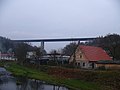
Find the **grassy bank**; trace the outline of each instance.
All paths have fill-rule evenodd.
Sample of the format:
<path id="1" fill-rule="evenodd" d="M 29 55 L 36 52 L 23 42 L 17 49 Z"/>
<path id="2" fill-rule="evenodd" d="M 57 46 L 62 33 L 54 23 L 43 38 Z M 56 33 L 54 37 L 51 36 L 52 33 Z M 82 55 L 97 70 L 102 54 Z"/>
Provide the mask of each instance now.
<path id="1" fill-rule="evenodd" d="M 13 75 L 18 76 L 24 76 L 30 78 L 32 78 L 45 81 L 48 83 L 53 84 L 62 85 L 67 87 L 71 89 L 72 90 L 101 90 L 101 87 L 98 85 L 94 83 L 87 82 L 73 79 L 67 79 L 53 76 L 46 74 L 48 73 L 43 72 L 33 69 L 25 67 L 15 64 L 10 64 L 9 67 L 6 67 L 7 70 L 13 73 Z"/>

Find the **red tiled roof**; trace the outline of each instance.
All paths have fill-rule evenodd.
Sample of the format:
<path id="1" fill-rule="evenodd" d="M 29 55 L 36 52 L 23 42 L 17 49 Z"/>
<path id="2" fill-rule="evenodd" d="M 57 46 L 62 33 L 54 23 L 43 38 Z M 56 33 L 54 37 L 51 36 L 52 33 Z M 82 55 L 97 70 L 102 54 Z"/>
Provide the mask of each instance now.
<path id="1" fill-rule="evenodd" d="M 106 50 L 103 50 L 103 49 L 99 47 L 89 46 L 79 45 L 81 46 L 79 46 L 82 51 L 85 55 L 86 57 L 89 61 L 93 61 L 106 60 L 112 60 L 109 55 L 104 51 Z"/>
<path id="2" fill-rule="evenodd" d="M 13 56 L 15 54 L 0 54 L 0 56 Z"/>

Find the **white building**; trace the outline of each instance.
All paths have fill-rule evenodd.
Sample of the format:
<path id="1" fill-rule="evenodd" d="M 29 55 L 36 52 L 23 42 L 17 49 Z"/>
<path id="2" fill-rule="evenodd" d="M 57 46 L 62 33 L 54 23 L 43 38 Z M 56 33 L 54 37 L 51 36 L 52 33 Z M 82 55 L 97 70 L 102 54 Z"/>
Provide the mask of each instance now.
<path id="1" fill-rule="evenodd" d="M 4 54 L 0 52 L 0 60 L 16 60 L 16 57 L 15 59 L 14 54 Z"/>

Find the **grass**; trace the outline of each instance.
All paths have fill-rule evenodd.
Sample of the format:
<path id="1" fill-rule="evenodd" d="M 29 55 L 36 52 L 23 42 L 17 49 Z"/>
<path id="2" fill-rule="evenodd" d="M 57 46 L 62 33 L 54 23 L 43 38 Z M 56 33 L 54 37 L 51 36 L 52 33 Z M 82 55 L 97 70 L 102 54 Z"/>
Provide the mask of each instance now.
<path id="1" fill-rule="evenodd" d="M 101 88 L 98 84 L 94 83 L 87 82 L 79 80 L 73 79 L 67 79 L 53 76 L 46 74 L 48 73 L 43 72 L 33 69 L 22 66 L 15 64 L 10 64 L 9 67 L 6 67 L 7 70 L 11 72 L 13 72 L 11 73 L 15 76 L 22 76 L 35 79 L 41 80 L 46 82 L 52 84 L 62 85 L 67 87 L 71 89 L 69 90 L 101 90 Z"/>
<path id="2" fill-rule="evenodd" d="M 76 89 L 76 90 L 80 89 L 81 90 L 101 90 L 99 86 L 99 85 L 93 83 L 81 81 L 79 80 L 72 79 L 68 80 L 64 80 L 64 84 L 67 85 L 72 86 L 70 87 L 74 87 L 74 90 Z"/>

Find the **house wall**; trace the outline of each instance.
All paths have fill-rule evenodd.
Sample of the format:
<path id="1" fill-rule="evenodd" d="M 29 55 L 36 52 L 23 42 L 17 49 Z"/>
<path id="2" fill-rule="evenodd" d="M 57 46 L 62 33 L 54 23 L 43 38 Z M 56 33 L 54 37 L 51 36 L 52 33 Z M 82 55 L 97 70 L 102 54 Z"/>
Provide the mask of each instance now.
<path id="1" fill-rule="evenodd" d="M 76 62 L 80 60 L 87 60 L 87 59 L 84 54 L 80 49 L 81 48 L 77 48 L 75 54 L 75 60 Z M 74 58 L 74 55 L 72 55 L 69 60 L 69 63 L 73 62 Z"/>
<path id="2" fill-rule="evenodd" d="M 77 67 L 84 68 L 92 68 L 91 65 L 91 64 L 88 60 L 84 54 L 80 49 L 79 46 L 76 50 L 75 55 L 75 64 Z M 74 58 L 74 56 L 72 55 L 69 60 L 69 63 L 73 62 Z"/>
<path id="3" fill-rule="evenodd" d="M 96 68 L 103 67 L 105 67 L 107 69 L 120 69 L 120 64 L 96 64 Z"/>
<path id="4" fill-rule="evenodd" d="M 76 61 L 76 66 L 82 68 L 89 68 L 90 66 L 90 65 L 88 61 L 78 60 L 80 61 Z"/>
<path id="5" fill-rule="evenodd" d="M 12 57 L 1 57 L 0 60 L 18 60 L 16 58 Z"/>

